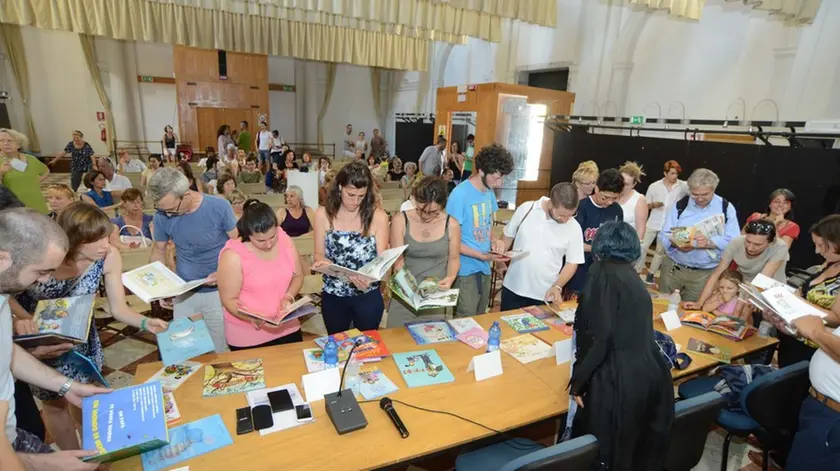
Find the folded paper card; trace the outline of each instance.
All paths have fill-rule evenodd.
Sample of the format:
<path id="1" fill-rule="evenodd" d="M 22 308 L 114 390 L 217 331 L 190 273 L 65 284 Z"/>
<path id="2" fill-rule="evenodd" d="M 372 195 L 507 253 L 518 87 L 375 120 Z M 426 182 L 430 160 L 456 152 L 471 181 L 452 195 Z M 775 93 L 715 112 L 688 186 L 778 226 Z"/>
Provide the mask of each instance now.
<path id="1" fill-rule="evenodd" d="M 500 350 L 493 351 L 480 355 L 474 356 L 467 368 L 467 372 L 474 371 L 475 381 L 480 381 L 503 374 Z"/>
<path id="2" fill-rule="evenodd" d="M 325 394 L 338 392 L 340 387 L 340 382 L 341 374 L 339 368 L 331 368 L 307 374 L 302 376 L 302 382 L 306 399 L 309 403 L 323 399 Z"/>

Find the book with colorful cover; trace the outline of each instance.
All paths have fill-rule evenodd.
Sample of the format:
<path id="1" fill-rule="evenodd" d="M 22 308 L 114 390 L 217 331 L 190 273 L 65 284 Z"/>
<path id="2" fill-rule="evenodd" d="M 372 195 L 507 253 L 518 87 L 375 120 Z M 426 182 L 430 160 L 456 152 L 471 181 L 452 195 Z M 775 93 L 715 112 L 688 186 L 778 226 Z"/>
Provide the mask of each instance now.
<path id="1" fill-rule="evenodd" d="M 174 397 L 174 394 L 171 392 L 163 392 L 164 405 L 164 409 L 167 425 L 171 427 L 173 425 L 178 423 L 181 419 L 181 415 Z"/>
<path id="2" fill-rule="evenodd" d="M 446 321 L 415 321 L 406 323 L 405 326 L 418 345 L 422 345 L 455 341 L 457 333 Z"/>
<path id="3" fill-rule="evenodd" d="M 76 371 L 80 372 L 89 376 L 91 379 L 107 388 L 111 388 L 107 380 L 102 374 L 101 370 L 91 359 L 75 350 L 70 350 L 61 356 L 59 361 L 63 364 L 72 368 Z"/>
<path id="4" fill-rule="evenodd" d="M 549 303 L 545 302 L 544 306 L 551 312 L 565 322 L 570 324 L 574 324 L 576 309 L 568 307 L 563 308 L 562 305 L 556 307 Z"/>
<path id="5" fill-rule="evenodd" d="M 317 268 L 312 268 L 312 271 L 339 278 L 346 279 L 351 276 L 356 276 L 371 282 L 377 282 L 382 280 L 388 272 L 391 267 L 406 249 L 408 245 L 392 248 L 384 251 L 369 262 L 357 270 L 354 270 L 334 264 L 330 264 Z"/>
<path id="6" fill-rule="evenodd" d="M 211 397 L 232 394 L 242 393 L 253 390 L 265 388 L 265 382 L 263 365 L 261 359 L 246 360 L 206 365 L 204 377 L 203 397 Z"/>
<path id="7" fill-rule="evenodd" d="M 554 356 L 554 351 L 549 345 L 530 334 L 525 334 L 501 340 L 500 349 L 515 358 L 521 363 L 526 364 L 537 360 Z"/>
<path id="8" fill-rule="evenodd" d="M 165 366 L 158 371 L 146 382 L 159 381 L 165 391 L 171 392 L 178 388 L 201 368 L 202 363 L 189 361 Z"/>
<path id="9" fill-rule="evenodd" d="M 521 308 L 523 311 L 532 315 L 538 319 L 543 320 L 554 317 L 555 314 L 537 306 L 527 306 Z"/>
<path id="10" fill-rule="evenodd" d="M 454 377 L 450 371 L 443 362 L 435 350 L 425 350 L 405 353 L 394 353 L 393 357 L 398 368 L 408 387 L 418 387 L 446 383 L 454 381 Z"/>
<path id="11" fill-rule="evenodd" d="M 170 441 L 164 408 L 163 390 L 159 382 L 147 383 L 116 390 L 110 393 L 82 398 L 82 449 L 96 451 L 97 455 L 86 457 L 84 461 L 108 463 L 164 446 Z"/>
<path id="12" fill-rule="evenodd" d="M 476 349 L 480 349 L 487 345 L 489 334 L 479 327 L 456 334 L 456 338 L 462 342 Z"/>
<path id="13" fill-rule="evenodd" d="M 574 328 L 573 324 L 569 324 L 560 318 L 549 318 L 542 321 L 554 329 L 558 330 L 568 336 L 570 336 L 573 334 Z"/>
<path id="14" fill-rule="evenodd" d="M 740 341 L 756 333 L 756 329 L 747 323 L 742 319 L 736 317 L 724 315 L 716 315 L 712 313 L 701 311 L 685 311 L 680 318 L 681 324 L 715 333 L 736 341 Z"/>
<path id="15" fill-rule="evenodd" d="M 202 315 L 195 314 L 191 316 L 177 319 L 170 322 L 167 330 L 156 335 L 163 364 L 166 366 L 183 362 L 190 359 L 215 350 L 214 344 Z"/>
<path id="16" fill-rule="evenodd" d="M 416 311 L 427 309 L 435 309 L 443 307 L 452 307 L 456 306 L 460 290 L 456 289 L 442 290 L 438 289 L 437 280 L 433 278 L 427 278 L 418 283 L 414 276 L 404 267 L 390 278 L 389 286 L 392 292 L 398 297 L 407 303 L 410 307 Z"/>
<path id="17" fill-rule="evenodd" d="M 528 333 L 548 330 L 549 327 L 530 313 L 523 313 L 519 314 L 514 314 L 502 316 L 501 317 L 510 327 L 519 333 Z"/>
<path id="18" fill-rule="evenodd" d="M 321 371 L 324 369 L 324 356 L 322 348 L 309 348 L 302 351 L 307 369 L 309 373 Z M 342 369 L 345 366 L 347 357 L 347 353 L 339 350 L 339 362 L 337 366 Z"/>
<path id="19" fill-rule="evenodd" d="M 364 338 L 363 343 L 356 347 L 354 354 L 354 361 L 357 360 L 363 362 L 379 360 L 390 355 L 390 353 L 385 344 L 379 332 L 375 330 L 362 331 Z"/>
<path id="20" fill-rule="evenodd" d="M 347 356 L 357 341 L 361 342 L 354 353 L 354 359 L 363 362 L 368 362 L 379 361 L 383 356 L 387 356 L 389 353 L 377 331 L 368 331 L 362 332 L 354 328 L 346 331 L 315 339 L 315 343 L 322 349 L 326 346 L 327 342 L 331 339 L 335 342 L 338 348 L 339 356 L 339 362 L 343 362 L 347 360 Z"/>
<path id="21" fill-rule="evenodd" d="M 187 282 L 181 278 L 160 262 L 154 262 L 124 273 L 121 277 L 124 286 L 146 303 L 151 303 L 152 301 L 170 298 L 186 293 L 199 287 L 207 282 L 207 278 Z"/>
<path id="22" fill-rule="evenodd" d="M 468 317 L 463 318 L 455 318 L 447 320 L 450 326 L 454 329 L 456 333 L 462 333 L 470 330 L 475 328 L 482 329 L 481 325 L 476 322 L 474 318 Z"/>
<path id="23" fill-rule="evenodd" d="M 158 471 L 171 468 L 175 465 L 190 459 L 216 450 L 232 444 L 233 441 L 220 415 L 217 414 L 173 428 L 170 432 L 170 439 L 169 444 L 161 448 L 143 453 L 141 457 L 144 471 Z"/>
<path id="24" fill-rule="evenodd" d="M 37 334 L 17 335 L 13 337 L 14 342 L 25 348 L 32 348 L 43 345 L 80 344 L 87 342 L 93 315 L 95 295 L 94 294 L 38 301 L 33 316 L 33 320 L 38 330 Z"/>
<path id="25" fill-rule="evenodd" d="M 262 320 L 271 325 L 278 326 L 283 323 L 317 312 L 316 308 L 312 304 L 312 300 L 308 295 L 303 297 L 280 312 L 276 313 L 261 313 L 241 305 L 236 307 L 239 313 L 258 319 Z"/>
<path id="26" fill-rule="evenodd" d="M 365 400 L 369 400 L 392 393 L 399 389 L 379 368 L 373 370 L 360 372 L 360 393 Z"/>
<path id="27" fill-rule="evenodd" d="M 731 363 L 731 352 L 726 348 L 711 344 L 694 338 L 690 338 L 687 345 L 686 350 L 689 353 L 698 355 L 727 364 Z"/>

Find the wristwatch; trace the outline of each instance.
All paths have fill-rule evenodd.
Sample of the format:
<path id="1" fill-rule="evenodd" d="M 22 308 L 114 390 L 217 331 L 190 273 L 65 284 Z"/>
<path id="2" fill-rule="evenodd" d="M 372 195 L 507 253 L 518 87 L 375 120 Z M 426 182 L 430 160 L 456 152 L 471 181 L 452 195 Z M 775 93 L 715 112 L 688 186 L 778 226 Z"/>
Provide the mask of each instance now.
<path id="1" fill-rule="evenodd" d="M 69 391 L 70 390 L 73 383 L 72 379 L 68 378 L 61 387 L 58 392 L 57 391 L 58 396 L 63 398 Z"/>

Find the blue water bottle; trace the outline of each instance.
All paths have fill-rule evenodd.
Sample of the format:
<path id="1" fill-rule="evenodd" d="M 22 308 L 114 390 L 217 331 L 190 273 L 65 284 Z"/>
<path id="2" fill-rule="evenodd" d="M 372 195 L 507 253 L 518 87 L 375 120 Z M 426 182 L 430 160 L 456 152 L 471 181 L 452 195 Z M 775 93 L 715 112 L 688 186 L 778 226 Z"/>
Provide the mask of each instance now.
<path id="1" fill-rule="evenodd" d="M 489 331 L 488 345 L 487 352 L 490 352 L 499 350 L 501 335 L 501 330 L 498 321 L 494 321 Z"/>
<path id="2" fill-rule="evenodd" d="M 331 339 L 329 339 L 325 346 L 324 351 L 324 357 L 325 369 L 336 368 L 338 364 L 338 348 L 336 343 Z"/>

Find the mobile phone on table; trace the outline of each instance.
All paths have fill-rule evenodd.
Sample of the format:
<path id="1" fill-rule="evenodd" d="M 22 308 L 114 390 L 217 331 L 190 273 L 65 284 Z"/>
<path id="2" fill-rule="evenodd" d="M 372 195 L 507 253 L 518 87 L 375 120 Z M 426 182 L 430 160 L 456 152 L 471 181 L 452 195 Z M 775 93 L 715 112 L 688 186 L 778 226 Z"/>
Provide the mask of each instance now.
<path id="1" fill-rule="evenodd" d="M 244 407 L 236 410 L 236 429 L 237 435 L 241 435 L 249 433 L 253 431 L 253 423 L 251 411 L 251 407 Z"/>
<path id="2" fill-rule="evenodd" d="M 296 405 L 295 408 L 296 413 L 298 422 L 307 422 L 312 421 L 313 418 L 311 408 L 309 403 L 305 403 L 301 405 Z"/>

